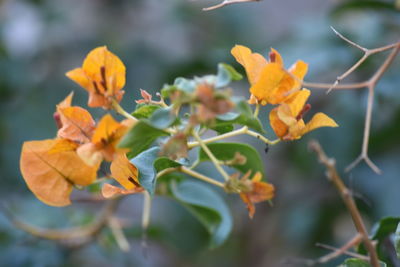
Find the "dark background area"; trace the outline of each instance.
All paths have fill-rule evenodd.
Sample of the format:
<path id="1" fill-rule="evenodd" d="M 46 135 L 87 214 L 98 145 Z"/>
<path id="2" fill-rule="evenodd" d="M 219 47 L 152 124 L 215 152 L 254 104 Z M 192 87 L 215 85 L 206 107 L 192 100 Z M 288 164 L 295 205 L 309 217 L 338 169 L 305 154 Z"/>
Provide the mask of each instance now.
<path id="1" fill-rule="evenodd" d="M 363 54 L 338 38 L 330 29 L 331 25 L 354 41 L 366 47 L 373 48 L 395 42 L 399 39 L 400 13 L 393 8 L 393 1 L 383 1 L 367 6 L 365 1 L 273 0 L 235 5 L 209 12 L 202 12 L 201 8 L 214 3 L 210 1 L 162 0 L 2 0 L 0 7 L 0 202 L 19 218 L 34 225 L 51 228 L 77 225 L 89 222 L 100 208 L 95 204 L 78 204 L 63 208 L 53 208 L 41 203 L 28 190 L 19 171 L 19 155 L 23 141 L 53 138 L 57 130 L 51 116 L 56 106 L 71 90 L 75 92 L 74 104 L 86 106 L 87 94 L 64 76 L 65 72 L 80 65 L 85 55 L 94 47 L 105 45 L 122 59 L 127 67 L 126 95 L 121 105 L 132 111 L 140 87 L 154 93 L 178 76 L 189 77 L 215 72 L 218 62 L 232 63 L 240 72 L 244 72 L 229 53 L 234 44 L 243 44 L 265 55 L 271 46 L 282 54 L 288 68 L 297 58 L 309 62 L 309 72 L 305 80 L 316 82 L 332 82 Z M 329 155 L 336 158 L 339 170 L 343 170 L 361 151 L 362 137 L 367 94 L 365 90 L 324 92 L 315 90 L 311 98 L 313 112 L 322 111 L 335 119 L 341 127 L 335 129 L 325 128 L 309 134 L 300 140 L 275 146 L 265 155 L 259 141 L 249 138 L 235 139 L 255 145 L 263 156 L 268 180 L 277 186 L 277 194 L 272 207 L 267 204 L 258 204 L 255 218 L 249 221 L 245 207 L 237 196 L 226 196 L 234 218 L 234 230 L 227 242 L 219 248 L 210 251 L 206 245 L 205 230 L 188 212 L 170 199 L 155 197 L 148 249 L 141 248 L 140 221 L 142 202 L 140 195 L 125 198 L 117 215 L 126 221 L 126 232 L 132 247 L 129 253 L 121 252 L 108 231 L 104 231 L 95 244 L 78 250 L 67 250 L 48 241 L 38 240 L 15 228 L 4 214 L 0 214 L 0 266 L 280 266 L 293 258 L 315 258 L 328 252 L 315 246 L 316 242 L 340 246 L 355 234 L 350 217 L 337 193 L 324 176 L 324 170 L 307 149 L 308 139 L 318 139 Z M 343 178 L 352 190 L 369 226 L 383 216 L 400 216 L 400 104 L 400 66 L 398 58 L 377 86 L 370 143 L 370 157 L 383 171 L 383 175 L 375 175 L 363 162 Z M 366 80 L 384 60 L 384 53 L 372 57 L 354 74 L 344 82 Z M 248 85 L 245 80 L 233 84 L 235 94 L 248 97 Z M 105 111 L 91 109 L 97 120 Z M 262 109 L 263 124 L 267 124 L 267 109 Z M 273 131 L 269 130 L 267 136 L 274 139 Z M 340 260 L 325 265 L 336 266 Z"/>

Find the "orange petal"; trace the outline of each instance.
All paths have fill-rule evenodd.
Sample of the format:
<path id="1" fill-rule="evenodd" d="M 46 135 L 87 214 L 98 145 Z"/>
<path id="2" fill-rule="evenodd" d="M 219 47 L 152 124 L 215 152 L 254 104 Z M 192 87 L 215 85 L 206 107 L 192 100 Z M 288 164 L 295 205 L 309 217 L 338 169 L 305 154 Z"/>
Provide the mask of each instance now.
<path id="1" fill-rule="evenodd" d="M 71 105 L 74 93 L 75 92 L 71 92 L 66 98 L 57 105 L 57 109 L 62 108 L 70 107 Z"/>
<path id="2" fill-rule="evenodd" d="M 95 122 L 92 117 L 90 113 L 85 109 L 80 107 L 68 107 L 64 108 L 58 108 L 62 124 L 62 128 L 58 132 L 58 137 L 68 139 L 77 142 L 81 143 L 85 143 L 89 142 L 93 132 L 95 128 Z"/>
<path id="3" fill-rule="evenodd" d="M 90 92 L 94 91 L 93 85 L 91 80 L 90 79 L 87 75 L 82 68 L 76 68 L 66 73 L 66 76 L 77 83 L 78 84 L 83 88 Z"/>
<path id="4" fill-rule="evenodd" d="M 272 109 L 269 115 L 270 124 L 272 128 L 277 136 L 277 137 L 282 138 L 286 135 L 288 130 L 288 126 L 283 122 L 280 120 L 277 114 L 278 110 L 278 107 Z"/>
<path id="5" fill-rule="evenodd" d="M 293 79 L 279 64 L 275 63 L 268 63 L 263 69 L 260 77 L 258 81 L 250 88 L 250 92 L 262 103 L 266 103 L 277 104 L 287 98 L 287 94 L 292 88 L 293 83 Z"/>
<path id="6" fill-rule="evenodd" d="M 69 196 L 73 188 L 73 184 L 85 186 L 91 184 L 96 178 L 97 167 L 91 167 L 86 165 L 78 156 L 75 151 L 63 151 L 48 153 L 54 147 L 58 140 L 44 140 L 42 141 L 33 141 L 25 142 L 22 148 L 20 166 L 23 177 L 29 188 L 35 195 L 38 199 L 47 204 L 53 206 L 65 206 L 71 204 Z"/>
<path id="7" fill-rule="evenodd" d="M 253 190 L 249 193 L 248 194 L 249 198 L 252 203 L 257 203 L 269 200 L 273 198 L 274 197 L 275 189 L 273 185 L 265 182 L 253 182 Z"/>
<path id="8" fill-rule="evenodd" d="M 105 142 L 109 142 L 112 137 L 114 140 L 114 136 L 121 128 L 125 129 L 126 127 L 115 120 L 113 118 L 110 114 L 105 114 L 99 122 L 95 131 L 94 132 L 92 139 L 92 143 L 97 144 L 101 144 Z"/>
<path id="9" fill-rule="evenodd" d="M 48 152 L 49 154 L 62 152 L 75 151 L 78 147 L 79 145 L 76 143 L 67 139 L 55 139 L 56 142 L 55 143 Z"/>
<path id="10" fill-rule="evenodd" d="M 95 81 L 99 82 L 99 86 L 101 86 L 100 80 L 101 82 L 103 79 L 102 68 L 104 69 L 106 81 L 106 88 L 102 88 L 107 90 L 108 95 L 112 95 L 123 88 L 125 84 L 126 68 L 122 61 L 114 54 L 108 50 L 106 46 L 102 46 L 94 49 L 88 54 L 83 63 L 82 68 L 89 78 Z"/>
<path id="11" fill-rule="evenodd" d="M 291 113 L 291 114 L 295 119 L 299 113 L 303 110 L 303 108 L 307 101 L 310 95 L 311 91 L 307 89 L 303 89 L 301 90 L 296 92 L 292 94 L 289 98 L 285 100 L 285 103 L 289 105 Z"/>
<path id="12" fill-rule="evenodd" d="M 289 72 L 295 76 L 298 80 L 296 81 L 295 79 L 295 83 L 294 87 L 298 89 L 299 89 L 304 78 L 308 70 L 308 64 L 303 61 L 300 60 L 293 64 L 289 70 Z"/>
<path id="13" fill-rule="evenodd" d="M 129 190 L 128 190 L 111 185 L 112 184 L 105 184 L 103 185 L 102 190 L 102 194 L 104 198 L 109 198 L 116 197 L 122 195 L 132 194 L 140 192 L 144 191 L 143 190 L 143 188 L 139 187 Z"/>
<path id="14" fill-rule="evenodd" d="M 318 113 L 313 116 L 313 117 L 305 126 L 302 130 L 301 133 L 301 135 L 303 135 L 315 129 L 322 127 L 338 127 L 338 125 L 335 121 L 325 114 L 323 113 Z"/>
<path id="15" fill-rule="evenodd" d="M 120 153 L 112 162 L 110 168 L 112 177 L 118 181 L 125 189 L 130 190 L 135 188 L 136 187 L 141 186 L 139 185 L 138 176 L 138 171 L 136 167 L 128 160 L 125 153 Z"/>
<path id="16" fill-rule="evenodd" d="M 268 63 L 266 59 L 260 54 L 256 53 L 252 53 L 252 51 L 248 48 L 244 46 L 240 45 L 237 45 L 232 48 L 231 53 L 234 56 L 238 63 L 239 63 L 244 67 L 249 81 L 251 85 L 255 84 L 259 79 L 262 71 L 265 65 Z"/>

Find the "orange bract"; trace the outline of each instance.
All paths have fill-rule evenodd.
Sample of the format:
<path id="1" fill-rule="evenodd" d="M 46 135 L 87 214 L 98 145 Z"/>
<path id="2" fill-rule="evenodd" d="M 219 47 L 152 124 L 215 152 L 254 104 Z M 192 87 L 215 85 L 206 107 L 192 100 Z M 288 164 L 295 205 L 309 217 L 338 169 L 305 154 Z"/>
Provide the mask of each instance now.
<path id="1" fill-rule="evenodd" d="M 125 189 L 130 190 L 140 186 L 138 179 L 138 171 L 136 167 L 129 161 L 125 154 L 126 153 L 121 153 L 116 156 L 116 157 L 112 162 L 110 168 L 112 177 L 120 183 Z"/>
<path id="2" fill-rule="evenodd" d="M 254 204 L 272 199 L 274 196 L 275 189 L 273 185 L 268 183 L 264 182 L 261 181 L 262 177 L 261 173 L 257 172 L 250 181 L 251 182 L 250 187 L 250 191 L 241 193 L 240 192 L 240 196 L 247 206 L 250 218 L 254 218 L 253 217 L 255 213 L 255 208 Z"/>
<path id="3" fill-rule="evenodd" d="M 88 164 L 92 166 L 97 164 L 104 159 L 108 161 L 112 161 L 114 159 L 118 152 L 124 152 L 125 150 L 121 149 L 117 149 L 117 145 L 120 140 L 129 128 L 125 125 L 114 120 L 110 114 L 106 114 L 100 121 L 95 129 L 90 143 L 87 143 L 79 147 L 77 151 L 80 157 Z"/>
<path id="4" fill-rule="evenodd" d="M 97 166 L 90 167 L 85 164 L 75 152 L 76 145 L 72 142 L 62 139 L 56 139 L 54 140 L 33 141 L 25 142 L 22 148 L 20 163 L 21 172 L 29 188 L 35 195 L 38 199 L 47 204 L 53 206 L 65 206 L 71 204 L 69 196 L 73 189 L 74 184 L 85 186 L 91 184 L 96 178 Z"/>
<path id="5" fill-rule="evenodd" d="M 273 104 L 278 104 L 284 101 L 292 93 L 300 89 L 301 83 L 307 71 L 308 65 L 302 61 L 298 61 L 288 70 L 285 69 L 281 55 L 276 50 L 272 48 L 269 56 L 270 60 L 268 61 L 259 54 L 251 52 L 249 48 L 237 45 L 231 50 L 232 54 L 235 58 L 245 69 L 251 86 L 250 91 L 252 95 L 250 99 L 251 104 L 256 103 L 255 99 L 260 103 L 264 105 L 268 103 Z"/>
<path id="6" fill-rule="evenodd" d="M 115 55 L 108 50 L 106 46 L 93 49 L 86 57 L 81 68 L 77 68 L 66 73 L 66 76 L 73 80 L 89 92 L 89 98 L 88 105 L 91 107 L 102 107 L 106 109 L 110 109 L 112 105 L 112 100 L 120 101 L 124 93 L 121 89 L 124 87 L 125 83 L 126 68 L 122 61 Z"/>
<path id="7" fill-rule="evenodd" d="M 270 113 L 269 117 L 271 126 L 278 137 L 284 140 L 292 140 L 297 139 L 309 132 L 317 128 L 324 127 L 336 127 L 338 126 L 334 120 L 322 113 L 318 113 L 314 115 L 310 122 L 306 124 L 302 118 L 305 112 L 309 109 L 309 105 L 305 105 L 310 95 L 310 90 L 304 89 L 296 92 L 287 99 L 286 102 L 273 109 Z"/>

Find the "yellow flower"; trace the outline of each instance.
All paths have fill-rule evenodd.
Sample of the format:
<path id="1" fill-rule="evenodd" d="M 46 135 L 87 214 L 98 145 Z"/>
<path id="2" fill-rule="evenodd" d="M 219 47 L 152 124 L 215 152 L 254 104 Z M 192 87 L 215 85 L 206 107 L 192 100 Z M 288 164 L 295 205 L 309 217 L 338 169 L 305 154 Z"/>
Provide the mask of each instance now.
<path id="1" fill-rule="evenodd" d="M 283 103 L 271 111 L 269 117 L 271 126 L 278 137 L 283 140 L 291 140 L 298 139 L 305 134 L 317 128 L 324 127 L 336 127 L 338 126 L 335 121 L 323 113 L 316 113 L 306 125 L 303 119 L 303 115 L 312 107 L 306 102 L 310 95 L 310 90 L 304 89 L 294 93 Z"/>
<path id="2" fill-rule="evenodd" d="M 108 50 L 106 46 L 93 49 L 86 57 L 81 68 L 77 68 L 66 73 L 66 76 L 74 81 L 89 92 L 88 106 L 93 107 L 102 107 L 105 109 L 110 109 L 112 104 L 113 99 L 120 102 L 124 93 L 122 89 L 125 84 L 126 69 L 122 61 L 115 55 Z"/>
<path id="3" fill-rule="evenodd" d="M 245 69 L 251 86 L 250 91 L 252 95 L 250 99 L 250 103 L 255 103 L 255 100 L 264 105 L 269 104 L 280 104 L 294 92 L 300 89 L 301 83 L 308 69 L 308 65 L 304 62 L 300 60 L 293 64 L 287 71 L 284 67 L 284 64 L 281 56 L 275 49 L 271 48 L 269 55 L 269 61 L 257 53 L 253 53 L 250 49 L 244 46 L 237 45 L 230 51 L 235 58 Z"/>

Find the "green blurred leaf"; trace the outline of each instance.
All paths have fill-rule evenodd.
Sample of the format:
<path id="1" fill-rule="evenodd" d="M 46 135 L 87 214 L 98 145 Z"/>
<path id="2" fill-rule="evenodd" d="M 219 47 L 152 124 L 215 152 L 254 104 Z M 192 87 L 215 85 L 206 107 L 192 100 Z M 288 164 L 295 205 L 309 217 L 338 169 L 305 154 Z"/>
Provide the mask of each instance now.
<path id="1" fill-rule="evenodd" d="M 235 111 L 226 113 L 227 114 L 218 115 L 215 124 L 210 128 L 221 134 L 232 130 L 234 124 L 237 124 L 249 127 L 260 133 L 265 133 L 262 124 L 258 118 L 254 116 L 252 110 L 246 100 L 242 99 L 234 99 L 235 105 L 236 103 Z"/>
<path id="2" fill-rule="evenodd" d="M 214 143 L 206 145 L 219 161 L 225 161 L 232 160 L 234 157 L 236 152 L 238 152 L 242 155 L 246 157 L 247 159 L 246 163 L 242 165 L 232 165 L 232 167 L 245 174 L 250 169 L 252 173 L 261 172 L 264 176 L 264 168 L 263 163 L 258 152 L 251 146 L 246 144 L 236 143 Z M 208 161 L 209 158 L 202 148 L 199 151 L 199 159 L 202 163 L 202 161 Z"/>
<path id="3" fill-rule="evenodd" d="M 232 66 L 224 63 L 220 63 L 219 65 L 218 63 L 218 70 L 216 82 L 215 86 L 218 88 L 225 87 L 233 80 L 241 80 L 243 77 L 240 73 L 235 70 Z"/>
<path id="4" fill-rule="evenodd" d="M 149 124 L 158 129 L 165 129 L 169 127 L 175 122 L 177 118 L 173 113 L 171 108 L 161 108 L 156 110 L 148 120 Z"/>
<path id="5" fill-rule="evenodd" d="M 210 247 L 214 248 L 219 246 L 226 240 L 230 233 L 232 228 L 232 218 L 229 210 L 223 198 L 207 186 L 202 183 L 193 181 L 184 181 L 178 184 L 176 183 L 171 183 L 171 191 L 174 198 L 178 201 L 201 222 L 210 234 Z"/>
<path id="6" fill-rule="evenodd" d="M 157 138 L 161 136 L 166 136 L 170 134 L 162 130 L 156 128 L 151 125 L 145 121 L 138 121 L 135 125 L 122 139 L 118 145 L 118 147 L 123 148 L 128 148 L 131 150 L 128 154 L 128 157 L 131 158 L 136 156 L 140 153 L 147 149 Z"/>
<path id="7" fill-rule="evenodd" d="M 396 230 L 394 239 L 396 251 L 397 256 L 400 260 L 400 223 L 399 223 Z"/>
<path id="8" fill-rule="evenodd" d="M 139 175 L 139 182 L 152 196 L 154 193 L 156 181 L 156 170 L 154 166 L 155 161 L 158 156 L 160 149 L 159 147 L 153 147 L 141 153 L 129 161 L 137 167 Z"/>
<path id="9" fill-rule="evenodd" d="M 344 1 L 340 4 L 335 7 L 332 11 L 332 15 L 339 15 L 344 12 L 349 11 L 351 11 L 359 9 L 370 9 L 376 11 L 381 10 L 385 10 L 398 12 L 398 10 L 396 10 L 395 3 L 390 3 L 383 1 L 360 0 L 359 0 L 354 0 L 350 1 Z"/>
<path id="10" fill-rule="evenodd" d="M 160 157 L 159 159 L 158 157 L 154 163 L 154 166 L 157 171 L 158 172 L 159 172 L 165 169 L 169 168 L 173 168 L 182 166 L 183 165 L 178 162 L 174 161 L 166 157 Z"/>
<path id="11" fill-rule="evenodd" d="M 347 258 L 344 263 L 339 266 L 340 267 L 371 267 L 370 263 L 366 261 L 360 259 L 354 258 Z M 385 263 L 381 262 L 380 263 L 381 267 L 386 267 L 387 265 Z"/>
<path id="12" fill-rule="evenodd" d="M 159 105 L 149 104 L 138 104 L 136 107 L 135 111 L 131 114 L 135 117 L 139 119 L 145 118 L 149 118 L 155 111 L 161 108 Z"/>

